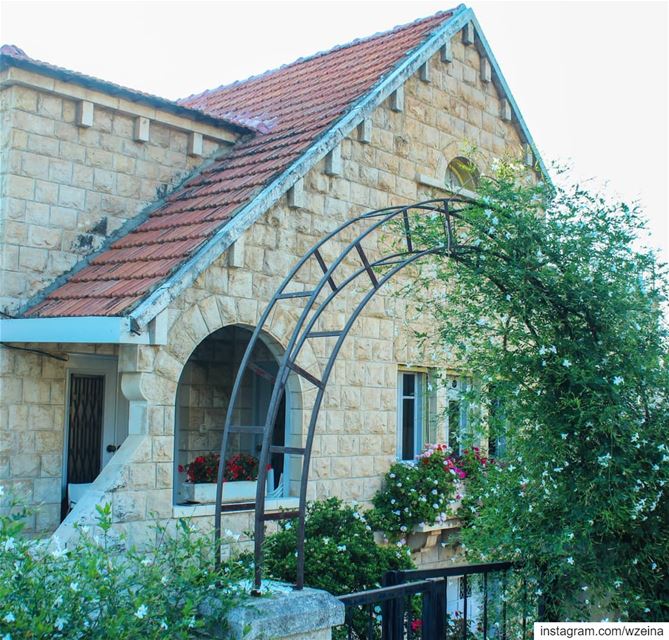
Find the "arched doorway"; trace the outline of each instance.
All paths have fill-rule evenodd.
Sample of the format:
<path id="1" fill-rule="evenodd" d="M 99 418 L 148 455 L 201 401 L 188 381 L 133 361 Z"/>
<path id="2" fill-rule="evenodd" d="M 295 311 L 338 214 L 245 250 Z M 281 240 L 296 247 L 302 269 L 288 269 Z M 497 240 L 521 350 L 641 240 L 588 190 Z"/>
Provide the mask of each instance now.
<path id="1" fill-rule="evenodd" d="M 252 330 L 241 325 L 229 325 L 212 333 L 197 346 L 183 368 L 177 389 L 175 413 L 175 468 L 174 499 L 176 504 L 188 504 L 204 501 L 200 498 L 196 499 L 187 490 L 187 466 L 196 460 L 220 452 L 223 429 L 233 384 L 242 358 L 251 338 Z M 245 371 L 232 422 L 237 428 L 230 438 L 225 462 L 240 454 L 246 457 L 259 458 L 262 439 L 262 430 L 279 366 L 278 359 L 281 355 L 281 347 L 264 333 L 254 346 L 250 362 Z M 270 461 L 271 468 L 267 482 L 267 495 L 273 497 L 289 496 L 289 462 L 283 454 L 273 454 Z M 273 444 L 285 445 L 290 432 L 290 410 L 295 403 L 290 401 L 293 393 L 283 394 L 274 426 Z"/>

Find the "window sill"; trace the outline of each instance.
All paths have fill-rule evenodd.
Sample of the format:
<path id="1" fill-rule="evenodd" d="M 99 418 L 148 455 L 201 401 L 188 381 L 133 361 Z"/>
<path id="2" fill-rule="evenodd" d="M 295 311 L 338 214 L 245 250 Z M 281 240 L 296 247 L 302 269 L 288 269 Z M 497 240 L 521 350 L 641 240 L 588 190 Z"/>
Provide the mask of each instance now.
<path id="1" fill-rule="evenodd" d="M 184 518 L 213 516 L 215 513 L 215 504 L 174 505 L 172 511 L 172 518 Z M 266 511 L 271 512 L 277 512 L 283 509 L 290 510 L 296 510 L 299 506 L 299 498 L 295 497 L 283 497 L 285 498 L 269 499 L 266 502 Z M 246 513 L 255 511 L 254 506 L 247 503 L 237 505 L 228 503 L 224 505 L 225 509 L 224 513 Z"/>
<path id="2" fill-rule="evenodd" d="M 418 525 L 414 528 L 412 533 L 431 533 L 460 528 L 461 524 L 459 518 L 455 517 L 447 518 L 443 523 L 431 525 Z"/>
<path id="3" fill-rule="evenodd" d="M 470 190 L 463 187 L 452 187 L 441 181 L 433 177 L 426 174 L 418 173 L 416 176 L 416 181 L 423 186 L 427 186 L 470 200 L 477 200 L 479 196 L 476 192 Z"/>

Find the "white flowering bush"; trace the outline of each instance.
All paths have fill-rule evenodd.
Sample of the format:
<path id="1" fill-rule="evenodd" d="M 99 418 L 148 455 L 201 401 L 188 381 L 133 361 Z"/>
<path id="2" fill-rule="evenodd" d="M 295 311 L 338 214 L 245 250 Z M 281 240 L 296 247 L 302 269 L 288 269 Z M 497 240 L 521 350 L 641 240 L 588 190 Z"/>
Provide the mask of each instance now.
<path id="1" fill-rule="evenodd" d="M 367 522 L 365 514 L 353 505 L 347 505 L 337 498 L 330 498 L 325 500 L 312 502 L 308 506 L 305 528 L 305 584 L 311 587 L 323 589 L 337 595 L 370 589 L 378 587 L 384 574 L 389 570 L 408 569 L 414 567 L 407 547 L 381 547 L 376 545 L 371 527 Z M 279 531 L 267 537 L 264 550 L 266 567 L 269 575 L 280 580 L 294 583 L 296 574 L 297 519 L 280 522 Z"/>
<path id="2" fill-rule="evenodd" d="M 236 582 L 247 575 L 246 568 L 237 562 L 226 562 L 217 573 L 213 570 L 212 539 L 195 531 L 187 521 L 180 521 L 173 535 L 162 528 L 157 529 L 158 542 L 149 549 L 124 551 L 111 537 L 111 512 L 109 506 L 99 507 L 98 526 L 90 531 L 82 531 L 80 541 L 70 549 L 63 550 L 50 540 L 32 540 L 22 535 L 24 511 L 14 506 L 14 515 L 0 515 L 0 639 L 5 640 L 32 638 L 76 639 L 101 638 L 128 639 L 189 638 L 225 627 L 225 611 L 243 595 Z"/>
<path id="3" fill-rule="evenodd" d="M 373 498 L 373 508 L 369 513 L 369 521 L 375 529 L 381 531 L 393 542 L 404 544 L 407 536 L 418 525 L 431 525 L 443 523 L 455 515 L 468 477 L 477 473 L 489 463 L 488 459 L 481 455 L 478 448 L 467 450 L 463 456 L 455 456 L 446 444 L 427 444 L 425 450 L 416 458 L 415 463 L 399 462 L 393 464 L 385 476 L 383 485 Z"/>
<path id="4" fill-rule="evenodd" d="M 668 284 L 666 266 L 658 264 L 653 253 L 640 247 L 644 221 L 640 211 L 577 187 L 528 186 L 511 166 L 502 163 L 496 176 L 480 179 L 479 201 L 459 211 L 453 221 L 452 253 L 435 257 L 428 272 L 418 277 L 425 309 L 435 312 L 439 329 L 437 342 L 480 381 L 478 405 L 495 409 L 481 414 L 492 437 L 505 440 L 505 458 L 468 487 L 466 527 L 461 535 L 471 559 L 523 559 L 540 578 L 547 619 L 588 619 L 669 620 L 669 370 L 669 352 L 665 317 Z M 440 219 L 425 219 L 415 227 L 415 246 L 444 244 L 444 226 Z M 448 298 L 436 297 L 435 276 L 447 286 Z"/>

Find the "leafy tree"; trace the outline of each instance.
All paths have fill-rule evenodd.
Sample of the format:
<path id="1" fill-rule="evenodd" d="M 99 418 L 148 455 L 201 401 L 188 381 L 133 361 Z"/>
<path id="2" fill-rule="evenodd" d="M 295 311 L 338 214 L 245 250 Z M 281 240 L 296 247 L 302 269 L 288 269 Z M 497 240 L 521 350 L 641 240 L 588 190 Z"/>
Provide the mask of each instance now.
<path id="1" fill-rule="evenodd" d="M 480 383 L 473 392 L 481 410 L 480 427 L 505 443 L 505 457 L 469 485 L 462 539 L 471 559 L 523 559 L 540 577 L 547 619 L 622 618 L 632 620 L 669 620 L 669 505 L 666 494 L 669 477 L 669 383 L 667 330 L 662 313 L 667 291 L 667 273 L 649 250 L 637 248 L 644 221 L 638 210 L 575 186 L 564 188 L 529 183 L 512 164 L 501 164 L 493 177 L 480 179 L 478 202 L 452 207 L 450 249 L 445 221 L 434 216 L 422 217 L 414 224 L 416 239 L 424 246 L 445 246 L 417 277 L 423 301 L 437 315 L 439 350 L 448 349 L 453 360 L 464 364 Z M 443 283 L 442 293 L 436 293 L 435 278 Z M 418 335 L 428 345 L 432 336 Z"/>

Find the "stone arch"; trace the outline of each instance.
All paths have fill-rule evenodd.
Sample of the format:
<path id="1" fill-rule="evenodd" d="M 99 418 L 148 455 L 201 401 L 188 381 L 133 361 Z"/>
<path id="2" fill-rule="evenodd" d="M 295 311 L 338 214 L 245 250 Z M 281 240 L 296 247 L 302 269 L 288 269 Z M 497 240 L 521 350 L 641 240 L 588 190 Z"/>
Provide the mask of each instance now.
<path id="1" fill-rule="evenodd" d="M 177 502 L 184 500 L 179 488 L 186 478 L 178 469 L 206 451 L 217 452 L 220 448 L 221 424 L 212 425 L 227 408 L 228 399 L 224 386 L 205 383 L 198 392 L 192 391 L 196 386 L 192 380 L 194 366 L 189 365 L 199 350 L 207 350 L 207 341 L 220 340 L 236 331 L 240 334 L 250 336 L 254 328 L 254 316 L 239 317 L 233 300 L 211 295 L 181 314 L 173 324 L 168 344 L 161 355 L 163 361 L 169 360 L 173 366 L 169 366 L 170 377 L 177 384 L 174 393 L 174 497 Z M 291 375 L 287 382 L 285 394 L 285 408 L 281 413 L 280 445 L 297 446 L 302 437 L 302 383 L 296 375 Z M 281 321 L 263 329 L 259 358 L 264 360 L 267 367 L 277 366 L 285 348 L 280 335 Z M 294 480 L 299 471 L 291 458 L 272 461 L 277 471 L 273 488 L 287 495 Z M 191 392 L 194 396 L 198 393 L 211 394 L 210 407 L 199 407 L 193 410 Z M 225 367 L 233 381 L 238 361 L 218 362 L 221 367 Z M 253 454 L 251 438 L 246 438 L 246 453 Z M 193 434 L 193 426 L 200 418 L 206 418 L 196 425 L 201 432 Z M 312 352 L 309 359 L 316 364 L 316 359 Z M 203 410 L 208 410 L 209 414 L 205 417 Z M 269 362 L 270 354 L 275 362 Z"/>
<path id="2" fill-rule="evenodd" d="M 262 304 L 257 306 L 255 312 L 250 314 L 247 310 L 242 311 L 237 308 L 236 301 L 228 296 L 209 295 L 179 315 L 170 327 L 167 345 L 161 350 L 170 356 L 175 365 L 179 362 L 182 368 L 197 346 L 209 335 L 226 326 L 236 324 L 254 328 L 260 320 Z M 294 320 L 295 311 L 283 310 L 273 315 L 270 324 L 262 330 L 276 348 L 284 349 L 287 337 L 286 333 Z M 306 345 L 303 357 L 310 366 L 319 367 L 318 361 L 310 345 Z M 177 383 L 182 372 L 172 367 L 167 377 Z"/>

